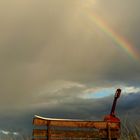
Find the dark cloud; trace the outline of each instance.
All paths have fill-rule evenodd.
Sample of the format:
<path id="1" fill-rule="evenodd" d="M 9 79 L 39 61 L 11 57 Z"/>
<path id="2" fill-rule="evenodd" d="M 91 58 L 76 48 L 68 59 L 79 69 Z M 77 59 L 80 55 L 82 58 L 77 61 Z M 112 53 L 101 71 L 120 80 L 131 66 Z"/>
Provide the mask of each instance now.
<path id="1" fill-rule="evenodd" d="M 1 115 L 0 118 L 2 120 L 0 124 L 1 127 L 6 130 L 17 131 L 21 132 L 22 133 L 30 133 L 31 135 L 32 127 L 32 119 L 34 116 L 34 114 L 40 115 L 45 117 L 60 118 L 80 119 L 87 120 L 103 120 L 104 116 L 110 113 L 111 108 L 113 100 L 113 96 L 109 96 L 105 98 L 95 99 L 86 99 L 78 98 L 64 100 L 55 104 L 52 106 L 47 106 L 47 100 L 46 102 L 46 106 L 37 108 L 28 108 L 25 112 L 27 113 L 23 113 L 23 111 L 19 110 L 18 111 L 19 114 L 15 113 L 17 114 L 12 116 L 6 115 Z M 126 95 L 122 95 L 118 101 L 116 112 L 117 116 L 123 121 L 124 120 L 130 122 L 134 122 L 138 121 L 140 116 L 139 107 L 140 106 L 139 101 L 140 94 L 138 93 L 131 93 L 133 94 Z M 5 120 L 7 120 L 6 125 L 7 123 L 7 127 L 5 124 Z M 12 130 L 11 128 L 12 125 Z"/>

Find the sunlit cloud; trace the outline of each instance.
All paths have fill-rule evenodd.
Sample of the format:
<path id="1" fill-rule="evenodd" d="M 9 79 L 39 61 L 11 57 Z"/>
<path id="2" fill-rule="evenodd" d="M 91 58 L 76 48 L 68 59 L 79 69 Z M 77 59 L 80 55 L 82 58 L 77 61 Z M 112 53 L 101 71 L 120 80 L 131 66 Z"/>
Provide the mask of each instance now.
<path id="1" fill-rule="evenodd" d="M 99 87 L 101 88 L 93 88 L 87 89 L 83 92 L 85 93 L 83 97 L 86 98 L 90 98 L 88 99 L 95 98 L 101 98 L 112 95 L 112 93 L 113 95 L 116 89 L 112 87 L 113 88 L 109 87 L 111 88 L 105 87 L 107 88 L 103 88 Z"/>
<path id="2" fill-rule="evenodd" d="M 38 95 L 40 96 L 48 93 L 55 94 L 53 93 L 58 93 L 64 90 L 69 90 L 73 88 L 79 88 L 83 89 L 86 88 L 86 85 L 76 82 L 70 81 L 60 80 L 56 80 L 58 81 L 55 81 L 49 84 L 49 88 L 48 85 L 45 86 L 40 89 L 42 91 L 37 91 L 39 92 Z"/>
<path id="3" fill-rule="evenodd" d="M 131 93 L 140 93 L 140 87 L 128 86 L 129 87 L 124 87 L 123 90 L 123 92 L 128 94 Z"/>

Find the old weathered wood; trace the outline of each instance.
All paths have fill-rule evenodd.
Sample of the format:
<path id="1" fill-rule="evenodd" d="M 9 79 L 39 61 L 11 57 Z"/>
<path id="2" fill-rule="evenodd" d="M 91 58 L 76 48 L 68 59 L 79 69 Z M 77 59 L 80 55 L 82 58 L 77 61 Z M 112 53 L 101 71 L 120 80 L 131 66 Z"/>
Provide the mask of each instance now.
<path id="1" fill-rule="evenodd" d="M 74 138 L 106 138 L 108 136 L 108 132 L 106 130 L 94 131 L 76 131 L 66 130 L 68 131 L 64 130 L 50 130 L 50 137 L 60 138 L 61 136 L 61 138 L 65 137 Z M 34 129 L 33 132 L 33 136 L 36 137 L 47 137 L 48 135 L 48 131 L 46 130 Z M 119 135 L 118 131 L 112 131 L 114 130 L 110 131 L 110 136 L 111 138 L 115 138 L 118 137 L 118 133 Z"/>
<path id="2" fill-rule="evenodd" d="M 34 138 L 31 140 L 48 140 L 45 138 Z"/>
<path id="3" fill-rule="evenodd" d="M 47 120 L 38 118 L 34 118 L 33 120 L 33 124 L 39 126 L 47 126 L 49 122 L 50 124 L 50 126 L 54 126 L 65 127 L 81 127 L 90 128 L 105 129 L 107 128 L 107 122 L 101 121 L 78 121 L 68 120 L 70 121 L 62 120 Z M 110 128 L 115 129 L 119 129 L 120 127 L 118 123 L 111 123 L 110 126 Z"/>
<path id="4" fill-rule="evenodd" d="M 51 137 L 76 137 L 74 138 L 81 137 L 99 137 L 99 132 L 93 131 L 73 131 L 69 130 L 71 131 L 66 130 L 68 131 L 60 130 L 50 130 L 50 133 Z M 40 136 L 41 137 L 48 136 L 47 130 L 40 130 L 37 129 L 33 130 L 33 136 Z"/>
<path id="5" fill-rule="evenodd" d="M 43 137 L 48 136 L 48 131 L 47 130 L 37 129 L 33 129 L 33 131 L 32 135 L 36 137 L 38 136 L 42 136 Z"/>
<path id="6" fill-rule="evenodd" d="M 101 139 L 99 138 L 100 139 L 96 138 L 91 138 L 93 139 L 89 138 L 73 138 L 75 139 L 69 138 L 54 138 L 54 137 L 49 140 L 108 140 L 109 139 Z M 47 138 L 34 138 L 31 140 L 48 140 Z M 115 140 L 115 139 L 114 138 L 114 140 Z"/>
<path id="7" fill-rule="evenodd" d="M 87 139 L 93 140 L 94 138 L 105 139 L 119 138 L 120 134 L 120 123 L 114 123 L 102 121 L 91 121 L 73 120 L 59 119 L 55 119 L 45 118 L 35 117 L 33 120 L 33 125 L 37 126 L 35 127 L 40 127 L 45 126 L 45 129 L 41 128 L 35 129 L 33 131 L 33 140 L 60 140 L 73 139 L 77 139 L 77 140 L 82 138 L 82 140 Z"/>

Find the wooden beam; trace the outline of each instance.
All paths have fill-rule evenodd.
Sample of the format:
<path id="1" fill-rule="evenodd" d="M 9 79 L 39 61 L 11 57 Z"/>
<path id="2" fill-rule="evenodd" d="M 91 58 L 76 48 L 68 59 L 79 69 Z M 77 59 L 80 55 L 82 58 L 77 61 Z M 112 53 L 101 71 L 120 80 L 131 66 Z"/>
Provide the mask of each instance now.
<path id="1" fill-rule="evenodd" d="M 31 140 L 47 140 L 47 138 L 34 138 Z"/>
<path id="2" fill-rule="evenodd" d="M 37 126 L 47 126 L 49 122 L 49 126 L 53 126 L 64 127 L 78 127 L 85 128 L 83 127 L 88 128 L 92 128 L 103 129 L 107 129 L 108 122 L 100 121 L 74 121 L 70 120 L 72 121 L 66 120 L 47 120 L 38 118 L 34 118 L 33 120 L 33 124 Z M 113 129 L 119 129 L 120 127 L 120 123 L 110 123 L 110 128 Z"/>
<path id="3" fill-rule="evenodd" d="M 105 130 L 95 131 L 88 130 L 90 131 L 83 131 L 83 130 L 81 131 L 77 130 L 79 131 L 73 130 L 75 131 L 69 130 L 71 131 L 67 130 L 50 130 L 49 132 L 49 136 L 51 140 L 53 138 L 51 137 L 56 138 L 65 138 L 63 137 L 68 138 L 107 138 L 108 134 L 109 133 Z M 33 132 L 33 137 L 40 137 L 40 138 L 44 137 L 48 137 L 48 131 L 43 129 L 44 130 L 38 129 L 34 129 Z M 110 137 L 113 138 L 118 138 L 119 134 L 119 131 L 115 130 L 111 130 L 113 131 L 110 131 Z"/>
<path id="4" fill-rule="evenodd" d="M 47 130 L 37 129 L 33 129 L 33 131 L 32 135 L 35 137 L 40 137 L 38 136 L 45 137 L 48 135 L 48 131 Z"/>

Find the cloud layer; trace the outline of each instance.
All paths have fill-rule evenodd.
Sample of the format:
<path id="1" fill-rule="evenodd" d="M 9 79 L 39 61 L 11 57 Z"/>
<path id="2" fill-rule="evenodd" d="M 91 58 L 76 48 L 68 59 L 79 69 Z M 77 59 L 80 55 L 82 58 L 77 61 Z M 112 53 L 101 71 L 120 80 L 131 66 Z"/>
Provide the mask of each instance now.
<path id="1" fill-rule="evenodd" d="M 26 114 L 31 117 L 34 113 L 39 112 L 42 114 L 57 117 L 68 117 L 71 112 L 74 117 L 94 119 L 91 108 L 95 110 L 93 114 L 100 116 L 101 111 L 103 115 L 107 113 L 109 106 L 110 98 L 98 99 L 89 99 L 85 98 L 89 93 L 95 93 L 99 90 L 108 88 L 111 89 L 115 89 L 119 87 L 125 87 L 125 91 L 128 93 L 138 93 L 134 95 L 139 97 L 140 79 L 140 63 L 133 60 L 125 51 L 121 49 L 104 33 L 88 17 L 88 11 L 95 13 L 103 19 L 117 32 L 123 36 L 136 48 L 139 54 L 140 49 L 139 46 L 140 42 L 139 38 L 140 34 L 139 23 L 140 25 L 139 14 L 139 6 L 140 2 L 136 1 L 126 0 L 122 1 L 100 0 L 93 1 L 89 0 L 76 0 L 69 1 L 65 0 L 46 0 L 48 1 L 26 0 L 22 1 L 14 0 L 10 2 L 2 0 L 0 2 L 0 88 L 0 113 L 2 113 L 1 120 L 1 126 L 5 127 L 13 123 L 8 119 L 17 117 L 21 118 L 25 117 L 25 122 L 30 122 L 30 119 L 27 119 Z M 132 100 L 129 100 L 129 103 L 121 106 L 124 110 L 129 104 L 133 105 Z M 137 105 L 134 104 L 133 109 L 137 109 Z M 106 109 L 104 108 L 104 104 L 106 104 Z M 76 114 L 77 110 L 80 111 Z"/>

